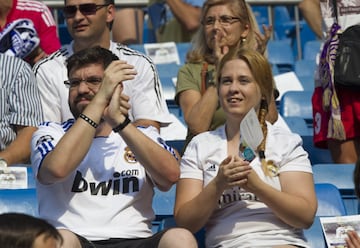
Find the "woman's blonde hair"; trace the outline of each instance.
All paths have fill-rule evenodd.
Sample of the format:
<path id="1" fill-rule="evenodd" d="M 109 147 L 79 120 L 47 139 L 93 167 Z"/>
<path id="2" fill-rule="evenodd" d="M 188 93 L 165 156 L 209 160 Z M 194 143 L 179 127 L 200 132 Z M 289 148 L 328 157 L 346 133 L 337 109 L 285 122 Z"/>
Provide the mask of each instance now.
<path id="1" fill-rule="evenodd" d="M 264 137 L 257 149 L 262 164 L 262 168 L 265 174 L 269 176 L 274 174 L 273 169 L 273 162 L 265 160 L 265 146 L 267 134 L 267 127 L 265 121 L 265 117 L 268 112 L 268 106 L 272 98 L 272 95 L 274 91 L 275 85 L 273 78 L 271 66 L 266 57 L 254 50 L 243 48 L 238 49 L 231 49 L 222 59 L 217 66 L 217 83 L 218 87 L 220 86 L 221 72 L 226 63 L 230 61 L 235 59 L 239 59 L 245 62 L 249 68 L 255 81 L 258 85 L 260 89 L 261 95 L 261 100 L 259 104 L 259 108 L 258 117 Z"/>
<path id="2" fill-rule="evenodd" d="M 254 15 L 250 6 L 243 0 L 207 0 L 203 5 L 202 9 L 201 18 L 202 23 L 208 11 L 212 7 L 218 5 L 228 5 L 232 11 L 234 16 L 239 18 L 242 25 L 244 29 L 247 24 L 249 31 L 247 37 L 243 37 L 246 39 L 240 39 L 237 44 L 237 47 L 247 47 L 253 49 L 257 46 L 255 32 L 259 32 L 259 28 Z M 189 52 L 187 56 L 187 62 L 193 63 L 197 63 L 203 61 L 213 64 L 215 63 L 216 59 L 213 54 L 213 50 L 208 47 L 205 36 L 205 30 L 204 25 L 200 25 L 192 40 L 192 48 Z"/>

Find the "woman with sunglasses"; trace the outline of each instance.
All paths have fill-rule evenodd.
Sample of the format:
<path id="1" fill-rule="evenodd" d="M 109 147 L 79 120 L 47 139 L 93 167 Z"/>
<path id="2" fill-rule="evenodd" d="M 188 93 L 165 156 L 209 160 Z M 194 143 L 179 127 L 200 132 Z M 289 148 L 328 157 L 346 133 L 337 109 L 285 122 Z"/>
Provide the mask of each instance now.
<path id="1" fill-rule="evenodd" d="M 225 122 L 223 110 L 219 107 L 215 84 L 215 63 L 217 59 L 224 55 L 229 48 L 238 47 L 244 47 L 257 50 L 262 53 L 266 53 L 266 45 L 272 31 L 272 27 L 264 27 L 264 36 L 259 32 L 257 23 L 250 7 L 246 4 L 244 0 L 209 0 L 204 3 L 201 16 L 202 24 L 195 35 L 192 42 L 193 46 L 187 57 L 187 63 L 179 70 L 177 82 L 175 100 L 180 106 L 184 114 L 185 121 L 188 127 L 188 134 L 186 140 L 186 144 L 196 134 L 209 130 L 213 130 Z M 271 123 L 275 122 L 278 116 L 274 99 L 273 99 L 270 106 L 270 112 L 267 118 Z"/>
<path id="2" fill-rule="evenodd" d="M 311 164 L 302 146 L 301 138 L 296 134 L 265 121 L 274 87 L 270 65 L 265 57 L 251 49 L 234 50 L 224 56 L 217 68 L 217 91 L 220 105 L 224 111 L 226 121 L 224 125 L 213 131 L 201 133 L 192 139 L 186 149 L 181 161 L 181 173 L 177 188 L 174 215 L 178 226 L 186 228 L 195 233 L 205 225 L 206 247 L 246 248 L 261 247 L 309 247 L 304 238 L 302 229 L 311 227 L 317 207 Z"/>

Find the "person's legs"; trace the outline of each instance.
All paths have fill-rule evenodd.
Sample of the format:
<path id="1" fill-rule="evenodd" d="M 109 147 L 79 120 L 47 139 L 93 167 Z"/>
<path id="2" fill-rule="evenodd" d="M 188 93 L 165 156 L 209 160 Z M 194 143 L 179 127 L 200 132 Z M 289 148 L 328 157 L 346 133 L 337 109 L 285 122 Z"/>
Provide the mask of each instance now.
<path id="1" fill-rule="evenodd" d="M 115 42 L 119 42 L 126 45 L 131 44 L 138 44 L 142 43 L 143 30 L 144 20 L 144 14 L 142 9 L 130 8 L 123 9 L 117 10 L 112 29 L 112 40 Z"/>
<path id="2" fill-rule="evenodd" d="M 360 93 L 359 91 L 347 88 L 341 87 L 337 87 L 336 90 L 339 101 L 341 117 L 341 121 L 345 132 L 346 140 L 338 140 L 330 139 L 327 141 L 328 147 L 331 153 L 333 161 L 336 163 L 354 163 L 358 160 L 360 152 L 360 101 L 359 97 Z"/>
<path id="3" fill-rule="evenodd" d="M 334 140 L 328 140 L 328 147 L 330 151 L 332 158 L 335 163 L 354 163 L 358 160 L 360 151 L 359 148 L 359 141 L 353 140 L 340 141 Z"/>
<path id="4" fill-rule="evenodd" d="M 62 235 L 63 239 L 63 243 L 62 247 L 65 248 L 70 248 L 68 247 L 75 248 L 80 248 L 82 247 L 78 238 L 74 233 L 68 230 L 63 229 L 59 229 L 59 233 Z"/>
<path id="5" fill-rule="evenodd" d="M 194 236 L 191 232 L 186 229 L 182 228 L 172 228 L 168 230 L 167 230 L 162 237 L 158 246 L 158 248 L 180 248 L 184 247 L 191 248 L 197 248 L 197 242 Z"/>

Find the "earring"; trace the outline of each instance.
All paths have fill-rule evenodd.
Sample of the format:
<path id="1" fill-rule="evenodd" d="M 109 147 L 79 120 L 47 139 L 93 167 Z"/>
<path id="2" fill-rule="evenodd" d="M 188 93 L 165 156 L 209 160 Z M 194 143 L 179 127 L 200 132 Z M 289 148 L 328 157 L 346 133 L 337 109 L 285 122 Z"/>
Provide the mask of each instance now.
<path id="1" fill-rule="evenodd" d="M 241 37 L 241 43 L 247 42 L 246 41 L 246 37 Z"/>

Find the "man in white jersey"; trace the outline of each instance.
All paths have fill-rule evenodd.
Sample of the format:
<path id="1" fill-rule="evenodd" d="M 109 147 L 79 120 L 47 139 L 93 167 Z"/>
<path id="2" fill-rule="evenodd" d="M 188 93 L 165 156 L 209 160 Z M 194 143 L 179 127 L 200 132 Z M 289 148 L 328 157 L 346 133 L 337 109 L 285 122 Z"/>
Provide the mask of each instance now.
<path id="1" fill-rule="evenodd" d="M 196 241 L 191 233 L 186 229 L 176 228 L 152 235 L 151 222 L 154 218 L 152 207 L 153 188 L 157 187 L 161 190 L 167 190 L 179 179 L 179 167 L 175 153 L 161 138 L 156 128 L 152 126 L 144 127 L 136 127 L 130 123 L 128 116 L 129 110 L 135 106 L 128 105 L 129 97 L 124 94 L 123 90 L 136 76 L 138 72 L 135 67 L 118 58 L 107 49 L 96 46 L 76 53 L 69 58 L 67 66 L 69 79 L 65 83 L 69 88 L 69 105 L 74 118 L 62 123 L 46 122 L 39 127 L 32 140 L 32 153 L 31 157 L 33 169 L 36 174 L 40 216 L 59 229 L 64 239 L 64 247 L 95 247 L 99 248 L 124 247 L 197 247 Z"/>
<path id="2" fill-rule="evenodd" d="M 130 97 L 130 103 L 133 107 L 130 109 L 129 118 L 138 125 L 145 126 L 151 125 L 155 127 L 159 130 L 161 126 L 166 126 L 170 123 L 169 114 L 157 72 L 155 67 L 148 57 L 123 45 L 115 43 L 110 40 L 110 32 L 115 13 L 114 0 L 65 0 L 64 15 L 66 19 L 68 30 L 73 38 L 72 42 L 51 55 L 46 59 L 35 65 L 33 69 L 36 76 L 41 94 L 45 121 L 50 121 L 63 122 L 72 117 L 68 104 L 68 90 L 63 83 L 67 79 L 67 71 L 65 63 L 66 59 L 75 52 L 79 51 L 85 48 L 92 47 L 97 45 L 109 49 L 121 59 L 134 66 L 138 73 L 128 84 L 124 85 L 124 93 Z"/>

